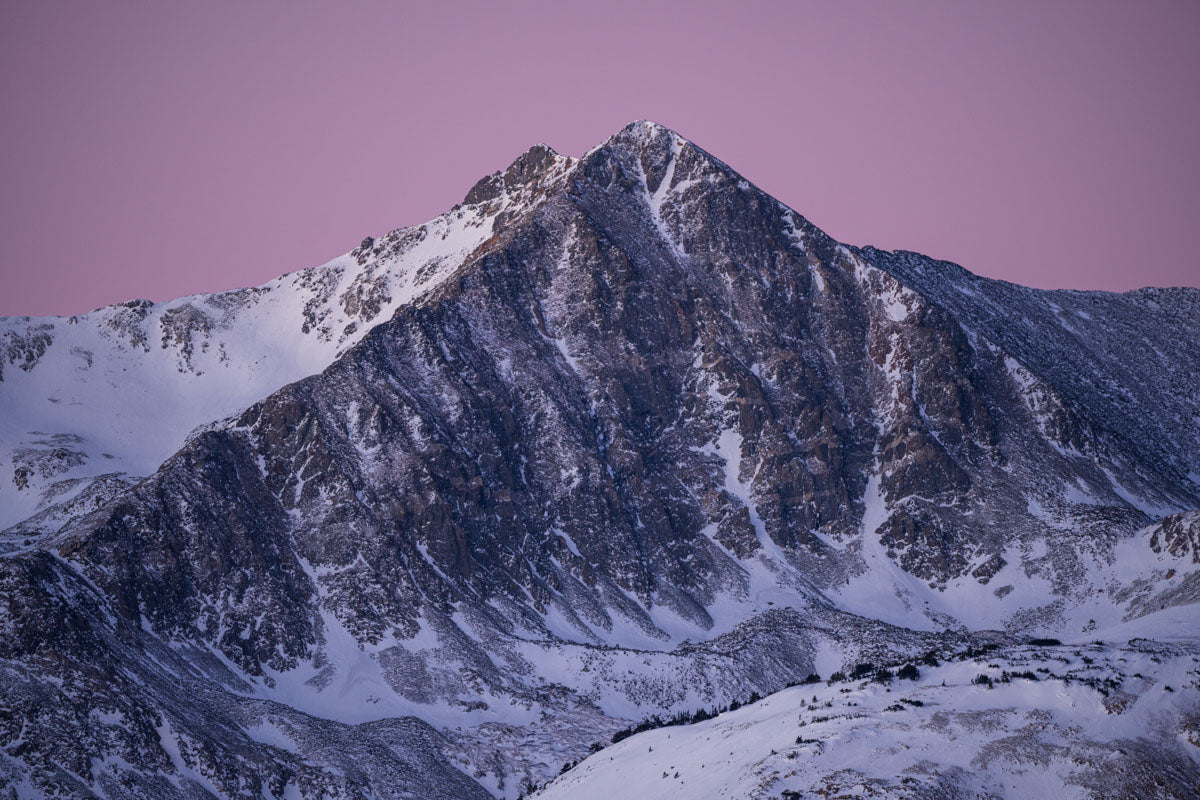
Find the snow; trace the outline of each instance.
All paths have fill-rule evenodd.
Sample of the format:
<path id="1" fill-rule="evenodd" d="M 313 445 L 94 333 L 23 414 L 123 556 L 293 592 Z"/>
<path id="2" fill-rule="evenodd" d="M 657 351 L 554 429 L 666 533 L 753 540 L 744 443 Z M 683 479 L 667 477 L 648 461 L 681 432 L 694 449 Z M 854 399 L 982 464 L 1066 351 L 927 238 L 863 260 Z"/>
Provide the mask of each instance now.
<path id="1" fill-rule="evenodd" d="M 870 295 L 874 295 L 882 306 L 884 316 L 892 322 L 903 322 L 908 319 L 911 306 L 919 301 L 918 296 L 893 276 L 873 266 L 866 264 L 845 246 L 839 246 L 839 251 L 853 266 L 856 279 L 860 286 Z"/>
<path id="2" fill-rule="evenodd" d="M 1000 554 L 1006 564 L 985 585 L 968 574 L 947 581 L 936 589 L 906 572 L 889 555 L 874 530 L 888 518 L 876 475 L 869 477 L 861 539 L 848 544 L 827 540 L 834 547 L 859 547 L 864 570 L 825 592 L 841 609 L 916 630 L 937 630 L 951 623 L 971 630 L 1006 629 L 1024 611 L 1043 609 L 1047 614 L 1039 625 L 1043 634 L 1066 638 L 1086 632 L 1089 637 L 1097 626 L 1115 626 L 1129 613 L 1132 600 L 1151 589 L 1128 593 L 1138 587 L 1153 587 L 1154 592 L 1164 592 L 1182 583 L 1195 567 L 1189 563 L 1190 553 L 1178 557 L 1155 553 L 1148 547 L 1148 529 L 1116 543 L 1111 550 L 1098 546 L 1094 551 L 1078 552 L 1078 579 L 1073 583 L 1081 595 L 1065 595 L 1040 565 L 1049 552 L 1048 540 L 1039 537 L 1013 543 Z M 1036 497 L 1027 498 L 1030 514 L 1044 521 L 1052 537 L 1054 531 L 1070 530 L 1072 525 L 1044 508 Z M 1085 499 L 1097 502 L 1074 487 L 1069 494 L 1073 503 Z M 1192 620 L 1191 635 L 1200 637 L 1200 615 Z M 1178 619 L 1184 625 L 1187 614 Z"/>
<path id="3" fill-rule="evenodd" d="M 896 294 L 892 294 L 884 297 L 884 307 L 888 318 L 895 322 L 901 322 L 907 319 L 909 312 L 908 308 L 900 295 Z"/>
<path id="4" fill-rule="evenodd" d="M 847 654 L 844 649 L 836 646 L 833 642 L 826 640 L 821 641 L 814 656 L 814 669 L 815 673 L 826 679 L 841 668 L 847 662 Z"/>
<path id="5" fill-rule="evenodd" d="M 402 305 L 415 302 L 456 270 L 471 252 L 491 236 L 494 217 L 475 217 L 458 210 L 407 232 L 421 239 L 388 260 L 361 265 L 349 253 L 315 268 L 287 274 L 255 289 L 192 296 L 146 306 L 144 319 L 135 319 L 142 310 L 118 305 L 70 318 L 1 318 L 0 335 L 20 336 L 45 327 L 54 340 L 30 371 L 6 364 L 0 390 L 0 468 L 12 475 L 14 452 L 22 447 L 50 451 L 55 445 L 36 444 L 57 433 L 78 436 L 82 440 L 69 446 L 84 454 L 86 462 L 46 479 L 91 478 L 104 473 L 151 474 L 194 430 L 237 413 L 285 385 L 319 372 Z M 0 530 L 28 517 L 44 506 L 42 478 L 22 492 L 10 480 L 0 481 Z M 349 314 L 340 298 L 356 287 L 378 281 L 384 299 L 378 314 L 365 321 Z M 181 312 L 202 315 L 210 330 L 190 329 L 188 343 L 176 343 L 170 319 Z M 306 310 L 325 318 L 303 333 Z"/>
<path id="6" fill-rule="evenodd" d="M 724 462 L 724 487 L 727 493 L 736 499 L 748 510 L 751 523 L 762 549 L 763 556 L 780 564 L 787 564 L 786 557 L 770 537 L 758 513 L 750 483 L 741 479 L 741 465 L 743 454 L 743 437 L 735 428 L 730 427 L 721 431 L 717 439 L 715 451 Z"/>
<path id="7" fill-rule="evenodd" d="M 941 626 L 925 610 L 928 600 L 921 604 L 917 599 L 928 595 L 927 587 L 918 579 L 906 572 L 889 556 L 876 531 L 887 521 L 889 513 L 880 489 L 880 476 L 875 472 L 869 476 L 864 495 L 865 506 L 859 541 L 864 570 L 849 578 L 845 586 L 833 589 L 829 593 L 841 607 L 852 612 L 916 630 L 931 630 Z"/>
<path id="8" fill-rule="evenodd" d="M 583 374 L 580 367 L 578 360 L 570 354 L 565 338 L 559 337 L 552 340 L 561 355 L 575 373 L 579 374 Z"/>
<path id="9" fill-rule="evenodd" d="M 178 737 L 173 730 L 169 720 L 163 714 L 161 723 L 155 727 L 159 738 L 160 745 L 167 754 L 175 770 L 180 777 L 194 782 L 215 797 L 221 797 L 222 793 L 202 772 L 187 764 L 181 753 Z M 175 784 L 180 785 L 180 778 L 174 778 Z"/>
<path id="10" fill-rule="evenodd" d="M 560 528 L 554 528 L 554 533 L 558 536 L 563 539 L 571 553 L 573 553 L 576 557 L 583 558 L 583 557 L 573 539 L 565 531 Z"/>
<path id="11" fill-rule="evenodd" d="M 1022 390 L 1022 398 L 1027 406 L 1030 406 L 1030 401 L 1028 397 L 1028 393 L 1035 388 L 1038 382 L 1036 377 L 1023 365 L 1011 356 L 1005 356 L 1004 360 L 1007 370 L 1014 381 Z"/>
<path id="12" fill-rule="evenodd" d="M 1089 641 L 1126 642 L 1138 638 L 1146 638 L 1164 642 L 1193 642 L 1200 636 L 1200 602 L 1187 605 L 1173 606 L 1136 619 L 1119 622 L 1089 631 L 1086 636 L 1076 636 L 1066 640 L 1081 643 Z"/>
<path id="13" fill-rule="evenodd" d="M 1108 479 L 1112 489 L 1122 500 L 1141 511 L 1150 517 L 1157 518 L 1188 509 L 1176 506 L 1166 506 L 1147 500 L 1131 491 L 1125 486 L 1109 468 L 1101 466 L 1102 470 Z"/>
<path id="14" fill-rule="evenodd" d="M 646 187 L 651 219 L 658 231 L 662 241 L 668 245 L 679 259 L 683 259 L 683 255 L 674 239 L 670 234 L 664 222 L 662 214 L 664 204 L 669 195 L 686 187 L 673 187 L 675 169 L 678 161 L 678 157 L 685 143 L 682 139 L 672 135 L 672 149 L 667 168 L 657 187 L 652 193 L 649 189 L 647 178 L 643 170 L 642 181 Z M 642 169 L 640 160 L 637 165 Z"/>
<path id="15" fill-rule="evenodd" d="M 1087 648 L 1021 648 L 1009 657 L 993 655 L 981 663 L 970 659 L 921 668 L 921 677 L 915 682 L 893 680 L 888 687 L 875 683 L 800 686 L 779 692 L 756 703 L 697 724 L 656 729 L 629 738 L 596 753 L 534 795 L 541 800 L 599 800 L 628 795 L 630 786 L 645 800 L 681 798 L 779 798 L 784 791 L 820 797 L 831 787 L 853 796 L 876 796 L 868 787 L 905 776 L 932 781 L 957 774 L 971 783 L 963 793 L 1009 798 L 1091 796 L 1073 780 L 1080 767 L 1072 749 L 1083 739 L 1118 756 L 1126 739 L 1144 737 L 1195 706 L 1195 694 L 1182 689 L 1195 683 L 1189 674 L 1196 662 L 1193 656 L 1091 646 Z M 1111 713 L 1098 690 L 1078 681 L 1064 682 L 1050 674 L 1116 676 L 1134 700 L 1122 713 Z M 972 681 L 981 672 L 999 679 L 1001 668 L 1034 673 L 1040 680 L 1020 678 L 988 688 Z M 1038 769 L 1030 769 L 1029 749 L 1043 753 Z M 1163 683 L 1180 688 L 1175 692 L 1162 691 Z M 1095 665 L 1079 659 L 1085 654 Z"/>
<path id="16" fill-rule="evenodd" d="M 1106 505 L 1105 501 L 1097 496 L 1084 482 L 1081 478 L 1077 478 L 1073 484 L 1069 484 L 1065 487 L 1064 498 L 1067 502 L 1080 505 Z"/>
<path id="17" fill-rule="evenodd" d="M 822 293 L 826 292 L 826 282 L 819 268 L 813 267 L 810 271 L 811 276 L 818 291 Z"/>
<path id="18" fill-rule="evenodd" d="M 254 725 L 242 728 L 253 740 L 295 753 L 300 753 L 302 749 L 286 730 L 277 722 L 268 718 L 264 718 Z"/>
<path id="19" fill-rule="evenodd" d="M 401 643 L 390 636 L 375 644 L 359 642 L 335 614 L 322 604 L 320 614 L 323 642 L 319 648 L 320 657 L 287 672 L 264 668 L 268 681 L 242 675 L 255 685 L 259 696 L 285 705 L 310 715 L 351 725 L 384 719 L 417 716 L 436 726 L 445 728 L 500 720 L 519 724 L 530 720 L 535 712 L 516 705 L 511 697 L 497 697 L 485 692 L 472 692 L 472 700 L 484 700 L 488 708 L 468 710 L 466 706 L 443 699 L 430 703 L 417 702 L 400 694 L 386 673 L 382 658 L 389 649 L 400 646 L 412 653 L 431 655 L 442 646 L 440 638 L 429 624 L 423 620 L 420 634 Z M 288 733 L 261 722 L 255 730 L 262 736 L 288 738 Z M 321 573 L 305 560 L 301 560 L 302 567 L 319 588 Z M 432 662 L 450 668 L 444 659 L 432 658 Z"/>

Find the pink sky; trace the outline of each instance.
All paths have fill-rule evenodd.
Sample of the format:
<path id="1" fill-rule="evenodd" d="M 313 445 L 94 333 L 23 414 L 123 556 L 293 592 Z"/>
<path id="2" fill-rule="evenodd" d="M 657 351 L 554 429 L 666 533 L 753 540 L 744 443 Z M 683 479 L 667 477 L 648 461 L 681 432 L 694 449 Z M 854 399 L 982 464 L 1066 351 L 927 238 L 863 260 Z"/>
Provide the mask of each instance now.
<path id="1" fill-rule="evenodd" d="M 476 179 L 505 165 L 535 141 L 576 156 L 635 119 L 652 119 L 678 130 L 844 242 L 914 250 L 958 262 L 978 273 L 1036 286 L 1115 289 L 1200 283 L 1194 238 L 1200 216 L 1200 2 L 891 2 L 887 3 L 431 2 L 78 2 L 5 0 L 0 12 L 0 314 L 68 314 L 135 297 L 159 299 L 262 282 L 348 251 L 365 236 L 426 221 L 460 200 Z"/>

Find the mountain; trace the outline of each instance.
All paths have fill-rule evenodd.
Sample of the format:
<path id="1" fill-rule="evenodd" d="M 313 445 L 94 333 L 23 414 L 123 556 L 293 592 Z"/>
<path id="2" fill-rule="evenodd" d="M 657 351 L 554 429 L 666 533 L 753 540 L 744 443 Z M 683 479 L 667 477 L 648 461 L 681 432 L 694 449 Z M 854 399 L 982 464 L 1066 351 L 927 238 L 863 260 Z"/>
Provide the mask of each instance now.
<path id="1" fill-rule="evenodd" d="M 319 372 L 402 305 L 415 302 L 460 266 L 524 197 L 500 191 L 487 206 L 447 214 L 416 228 L 395 231 L 382 241 L 367 238 L 355 250 L 324 265 L 286 275 L 260 287 L 187 297 L 163 304 L 138 299 L 70 317 L 0 318 L 0 381 L 3 385 L 4 419 L 0 421 L 0 470 L 13 478 L 0 481 L 0 529 L 8 528 L 9 538 L 57 529 L 73 514 L 94 508 L 120 489 L 150 475 L 195 432 L 262 399 L 288 383 Z M 558 157 L 546 168 L 561 167 L 568 160 Z"/>
<path id="2" fill-rule="evenodd" d="M 817 675 L 984 651 L 1017 662 L 1028 637 L 1126 642 L 1170 630 L 1174 717 L 1141 731 L 1148 759 L 1171 757 L 1196 780 L 1195 677 L 1180 666 L 1197 651 L 1200 400 L 1200 291 L 1045 292 L 982 279 L 943 261 L 840 244 L 672 130 L 636 122 L 577 160 L 536 145 L 433 223 L 367 240 L 346 257 L 252 290 L 105 309 L 72 320 L 5 319 L 3 448 L 14 469 L 4 502 L 7 550 L 0 559 L 1 774 L 20 796 L 516 797 L 639 721 L 744 703 Z M 960 787 L 993 786 L 990 768 L 963 761 Z M 1085 792 L 1107 773 L 1081 768 L 1063 779 Z M 951 682 L 936 702 L 957 704 L 965 688 Z M 756 797 L 794 789 L 767 783 Z"/>

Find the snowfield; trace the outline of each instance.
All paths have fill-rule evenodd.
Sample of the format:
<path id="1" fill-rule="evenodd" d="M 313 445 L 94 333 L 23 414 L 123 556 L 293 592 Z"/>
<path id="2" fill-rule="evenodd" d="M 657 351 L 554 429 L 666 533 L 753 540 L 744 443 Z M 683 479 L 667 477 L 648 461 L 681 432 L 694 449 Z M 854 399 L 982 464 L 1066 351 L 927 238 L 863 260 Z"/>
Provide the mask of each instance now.
<path id="1" fill-rule="evenodd" d="M 1200 795 L 1200 648 L 1194 640 L 1165 644 L 1140 639 L 1129 643 L 1017 648 L 933 666 L 921 665 L 919 679 L 858 680 L 794 687 L 702 723 L 648 730 L 603 749 L 530 796 L 545 800 L 602 800 L 632 796 L 652 800 L 692 798 L 975 797 L 1003 798 L 1182 797 Z"/>

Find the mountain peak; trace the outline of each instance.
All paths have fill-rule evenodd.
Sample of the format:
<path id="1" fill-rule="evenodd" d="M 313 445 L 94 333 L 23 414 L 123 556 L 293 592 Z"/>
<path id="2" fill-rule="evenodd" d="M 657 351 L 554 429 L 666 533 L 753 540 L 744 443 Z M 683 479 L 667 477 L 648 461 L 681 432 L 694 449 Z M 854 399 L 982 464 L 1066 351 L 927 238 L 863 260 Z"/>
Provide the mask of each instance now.
<path id="1" fill-rule="evenodd" d="M 636 136 L 654 138 L 664 135 L 669 135 L 680 136 L 677 132 L 659 123 L 649 120 L 637 120 L 628 124 L 622 129 L 622 133 L 627 132 Z"/>
<path id="2" fill-rule="evenodd" d="M 514 160 L 503 172 L 497 171 L 479 180 L 468 193 L 463 202 L 467 206 L 495 199 L 520 187 L 538 181 L 558 168 L 571 163 L 575 160 L 561 155 L 546 144 L 539 143 L 534 145 Z"/>
<path id="3" fill-rule="evenodd" d="M 648 148 L 653 150 L 666 149 L 675 144 L 690 145 L 689 141 L 673 130 L 653 121 L 639 120 L 630 123 L 596 147 L 589 151 L 589 155 L 594 152 L 616 148 L 621 149 L 632 149 L 641 152 Z"/>
<path id="4" fill-rule="evenodd" d="M 637 120 L 629 124 L 587 153 L 582 160 L 587 161 L 613 156 L 616 160 L 641 171 L 648 191 L 654 193 L 671 163 L 681 160 L 688 163 L 692 178 L 699 178 L 701 173 L 712 176 L 717 173 L 740 180 L 741 176 L 724 162 L 674 130 L 658 123 L 647 120 Z M 675 174 L 676 179 L 682 178 L 682 174 Z"/>

